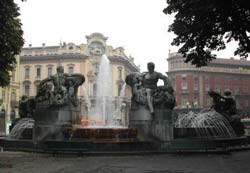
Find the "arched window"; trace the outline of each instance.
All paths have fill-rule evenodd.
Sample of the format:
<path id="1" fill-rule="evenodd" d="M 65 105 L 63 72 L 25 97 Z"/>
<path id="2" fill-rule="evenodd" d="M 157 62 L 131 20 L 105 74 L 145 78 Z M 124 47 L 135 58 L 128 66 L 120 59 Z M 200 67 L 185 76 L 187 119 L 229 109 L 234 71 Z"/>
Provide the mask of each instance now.
<path id="1" fill-rule="evenodd" d="M 118 67 L 118 79 L 121 80 L 122 78 L 122 67 Z"/>
<path id="2" fill-rule="evenodd" d="M 24 81 L 23 84 L 23 93 L 24 95 L 29 96 L 30 94 L 30 88 L 31 82 L 29 81 Z"/>
<path id="3" fill-rule="evenodd" d="M 122 84 L 118 84 L 118 96 L 121 96 L 122 86 Z"/>
<path id="4" fill-rule="evenodd" d="M 35 94 L 36 93 L 37 93 L 39 87 L 40 81 L 41 80 L 36 80 L 34 83 Z"/>
<path id="5" fill-rule="evenodd" d="M 93 96 L 96 96 L 97 94 L 97 84 L 95 82 L 93 85 Z"/>
<path id="6" fill-rule="evenodd" d="M 29 67 L 25 67 L 25 75 L 24 73 L 25 79 L 28 79 L 30 75 L 30 68 Z"/>
<path id="7" fill-rule="evenodd" d="M 11 93 L 11 99 L 12 101 L 16 101 L 16 93 L 17 92 L 13 91 Z"/>

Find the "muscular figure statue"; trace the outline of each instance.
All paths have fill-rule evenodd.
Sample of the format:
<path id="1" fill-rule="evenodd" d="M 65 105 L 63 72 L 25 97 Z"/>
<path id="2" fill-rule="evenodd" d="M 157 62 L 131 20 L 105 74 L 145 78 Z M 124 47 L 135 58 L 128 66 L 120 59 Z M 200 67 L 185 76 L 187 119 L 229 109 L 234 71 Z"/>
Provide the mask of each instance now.
<path id="1" fill-rule="evenodd" d="M 171 85 L 169 79 L 165 76 L 158 72 L 154 71 L 155 66 L 153 62 L 150 62 L 147 64 L 148 72 L 143 73 L 140 78 L 141 81 L 143 86 L 146 90 L 147 96 L 147 100 L 149 108 L 151 114 L 154 115 L 154 109 L 152 99 L 153 93 L 156 88 L 157 90 L 157 83 L 159 79 L 163 80 L 164 84 L 164 87 L 169 88 L 167 87 L 171 87 Z"/>
<path id="2" fill-rule="evenodd" d="M 50 81 L 52 81 L 54 86 L 54 100 L 59 102 L 61 101 L 63 102 L 67 97 L 66 79 L 68 76 L 68 75 L 64 73 L 64 70 L 62 66 L 58 66 L 57 69 L 57 73 L 55 75 L 45 79 L 40 83 L 39 88 L 40 88 L 46 83 Z"/>

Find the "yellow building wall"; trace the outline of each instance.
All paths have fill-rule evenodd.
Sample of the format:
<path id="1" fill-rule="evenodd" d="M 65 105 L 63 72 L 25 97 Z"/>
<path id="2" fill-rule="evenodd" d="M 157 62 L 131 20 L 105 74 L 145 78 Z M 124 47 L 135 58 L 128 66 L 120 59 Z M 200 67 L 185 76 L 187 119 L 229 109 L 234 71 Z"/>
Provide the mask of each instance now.
<path id="1" fill-rule="evenodd" d="M 8 125 L 11 123 L 11 112 L 14 111 L 15 111 L 15 118 L 19 117 L 18 116 L 18 101 L 20 97 L 20 74 L 19 72 L 20 56 L 16 56 L 16 61 L 17 61 L 15 70 L 12 72 L 10 72 L 11 74 L 10 84 L 6 87 L 2 88 L 1 86 L 0 89 L 0 98 L 1 100 L 0 109 L 1 107 L 0 111 L 3 110 L 5 110 L 5 120 L 1 119 L 1 121 L 5 121 Z M 0 133 L 4 133 L 8 132 L 5 130 L 4 132 L 3 127 L 1 127 L 1 129 Z M 2 122 L 1 122 L 0 126 L 2 126 L 6 123 Z"/>

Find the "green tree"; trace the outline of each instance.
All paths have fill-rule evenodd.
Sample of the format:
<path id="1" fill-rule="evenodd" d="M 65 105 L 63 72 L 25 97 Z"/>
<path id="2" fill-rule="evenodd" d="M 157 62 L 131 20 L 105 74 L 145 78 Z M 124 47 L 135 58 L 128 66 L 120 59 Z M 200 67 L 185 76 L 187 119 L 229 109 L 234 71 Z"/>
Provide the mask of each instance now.
<path id="1" fill-rule="evenodd" d="M 168 6 L 162 11 L 166 14 L 175 14 L 174 22 L 169 27 L 169 31 L 174 32 L 177 36 L 172 40 L 172 45 L 180 46 L 178 52 L 182 54 L 186 58 L 185 62 L 190 62 L 198 67 L 208 65 L 206 64 L 217 57 L 210 52 L 214 50 L 218 51 L 226 48 L 226 43 L 234 40 L 238 42 L 238 46 L 234 53 L 236 55 L 247 58 L 250 51 L 250 2 L 247 0 L 167 0 Z"/>
<path id="2" fill-rule="evenodd" d="M 23 31 L 22 31 L 20 19 L 17 17 L 21 14 L 19 14 L 19 9 L 17 5 L 14 1 L 15 0 L 0 0 L 0 54 L 0 86 L 4 87 L 5 86 L 9 84 L 10 80 L 10 72 L 14 69 L 16 64 L 16 60 L 15 56 L 19 54 L 24 43 L 24 41 L 22 37 L 23 35 Z"/>

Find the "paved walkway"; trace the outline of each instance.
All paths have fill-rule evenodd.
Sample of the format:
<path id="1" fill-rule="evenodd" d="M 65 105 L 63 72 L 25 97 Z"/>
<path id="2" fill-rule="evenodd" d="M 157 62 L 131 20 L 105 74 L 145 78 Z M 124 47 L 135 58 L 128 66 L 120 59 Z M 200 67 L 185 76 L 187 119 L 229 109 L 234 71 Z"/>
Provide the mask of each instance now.
<path id="1" fill-rule="evenodd" d="M 53 155 L 32 153 L 12 152 L 0 152 L 0 172 L 7 173 L 76 173 L 148 173 L 250 173 L 250 151 L 242 151 L 240 152 L 234 152 L 228 155 L 188 154 L 182 155 L 178 154 L 160 155 L 130 156 L 87 156 L 83 157 L 69 156 L 61 156 L 53 157 Z"/>

